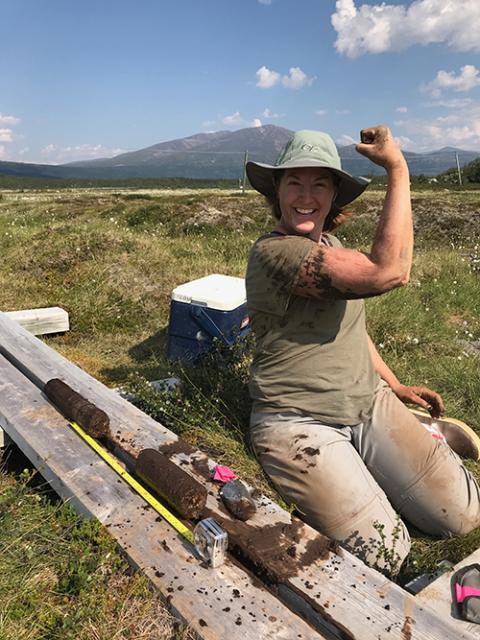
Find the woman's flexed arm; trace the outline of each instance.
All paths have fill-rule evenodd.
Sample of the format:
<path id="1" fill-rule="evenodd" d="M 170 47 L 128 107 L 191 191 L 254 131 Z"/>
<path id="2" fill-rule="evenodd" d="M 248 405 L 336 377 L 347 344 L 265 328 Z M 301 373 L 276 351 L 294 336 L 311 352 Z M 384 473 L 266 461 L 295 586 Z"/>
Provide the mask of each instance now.
<path id="1" fill-rule="evenodd" d="M 363 130 L 361 134 L 362 142 L 357 145 L 357 151 L 377 164 L 386 168 L 388 180 L 387 192 L 370 252 L 364 253 L 359 251 L 335 247 L 326 247 L 319 244 L 313 246 L 298 275 L 295 287 L 295 293 L 302 296 L 354 298 L 378 295 L 408 282 L 411 267 L 413 248 L 413 231 L 410 194 L 409 171 L 405 160 L 389 129 L 381 126 Z"/>

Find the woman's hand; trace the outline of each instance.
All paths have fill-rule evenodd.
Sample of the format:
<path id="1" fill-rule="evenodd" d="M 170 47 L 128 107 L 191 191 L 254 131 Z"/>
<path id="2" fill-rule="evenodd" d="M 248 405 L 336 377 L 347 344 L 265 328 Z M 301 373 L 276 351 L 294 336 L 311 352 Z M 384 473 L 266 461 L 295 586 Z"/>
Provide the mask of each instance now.
<path id="1" fill-rule="evenodd" d="M 439 418 L 444 412 L 444 404 L 441 395 L 425 387 L 415 386 L 407 386 L 401 384 L 392 389 L 394 392 L 401 401 L 408 404 L 415 404 L 427 410 L 433 418 Z"/>
<path id="2" fill-rule="evenodd" d="M 383 125 L 378 125 L 374 127 L 363 129 L 360 131 L 361 143 L 356 145 L 356 150 L 376 164 L 383 167 L 387 170 L 397 165 L 406 165 L 404 157 L 389 128 Z"/>

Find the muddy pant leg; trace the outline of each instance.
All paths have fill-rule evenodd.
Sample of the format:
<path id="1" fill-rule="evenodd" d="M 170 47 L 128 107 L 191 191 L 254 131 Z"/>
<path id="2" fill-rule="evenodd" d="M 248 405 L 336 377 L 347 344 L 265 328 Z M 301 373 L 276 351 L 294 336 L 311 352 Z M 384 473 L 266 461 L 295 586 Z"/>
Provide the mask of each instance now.
<path id="1" fill-rule="evenodd" d="M 372 566 L 394 573 L 398 570 L 410 547 L 408 531 L 390 504 L 385 494 L 374 480 L 351 443 L 351 428 L 323 425 L 310 418 L 291 413 L 263 415 L 261 424 L 253 422 L 251 429 L 252 444 L 261 465 L 285 501 L 296 506 L 303 520 L 324 534 L 339 541 L 353 553 Z"/>
<path id="2" fill-rule="evenodd" d="M 466 533 L 480 525 L 480 492 L 476 481 L 448 445 L 432 437 L 405 406 L 385 384 L 380 384 L 376 391 L 372 419 L 352 428 L 353 443 L 372 475 L 385 492 L 394 508 L 403 516 L 422 531 L 431 535 L 446 536 Z"/>

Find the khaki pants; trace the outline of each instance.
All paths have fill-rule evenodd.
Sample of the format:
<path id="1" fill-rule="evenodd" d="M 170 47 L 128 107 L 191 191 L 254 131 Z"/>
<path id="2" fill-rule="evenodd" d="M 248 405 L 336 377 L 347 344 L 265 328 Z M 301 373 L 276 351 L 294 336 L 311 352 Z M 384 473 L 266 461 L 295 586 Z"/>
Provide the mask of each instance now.
<path id="1" fill-rule="evenodd" d="M 293 504 L 306 522 L 326 535 L 335 539 L 370 565 L 392 574 L 396 573 L 409 551 L 410 538 L 402 517 L 427 534 L 444 537 L 465 533 L 480 525 L 480 492 L 477 483 L 448 445 L 432 437 L 385 383 L 381 382 L 376 389 L 371 420 L 352 426 L 323 424 L 310 417 L 295 411 L 276 413 L 253 413 L 251 419 L 251 440 L 256 455 L 264 470 L 287 503 Z"/>

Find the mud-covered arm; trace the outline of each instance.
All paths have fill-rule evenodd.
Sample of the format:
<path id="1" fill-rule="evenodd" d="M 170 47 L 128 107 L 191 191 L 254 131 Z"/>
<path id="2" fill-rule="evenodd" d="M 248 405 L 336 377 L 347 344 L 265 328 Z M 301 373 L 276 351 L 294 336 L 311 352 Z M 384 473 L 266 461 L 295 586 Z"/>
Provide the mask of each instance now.
<path id="1" fill-rule="evenodd" d="M 408 386 L 402 384 L 384 361 L 378 352 L 370 336 L 367 336 L 368 340 L 369 350 L 374 367 L 379 376 L 391 387 L 393 391 L 402 402 L 419 406 L 430 412 L 433 418 L 440 417 L 444 411 L 444 405 L 440 394 L 425 387 L 417 386 Z"/>
<path id="2" fill-rule="evenodd" d="M 294 294 L 304 296 L 353 299 L 375 296 L 407 283 L 410 273 L 413 249 L 413 233 L 408 166 L 389 129 L 380 126 L 362 131 L 362 140 L 366 141 L 357 145 L 356 150 L 387 170 L 388 182 L 387 192 L 370 252 L 365 252 L 337 247 L 326 247 L 319 244 L 313 245 L 297 277 Z"/>

